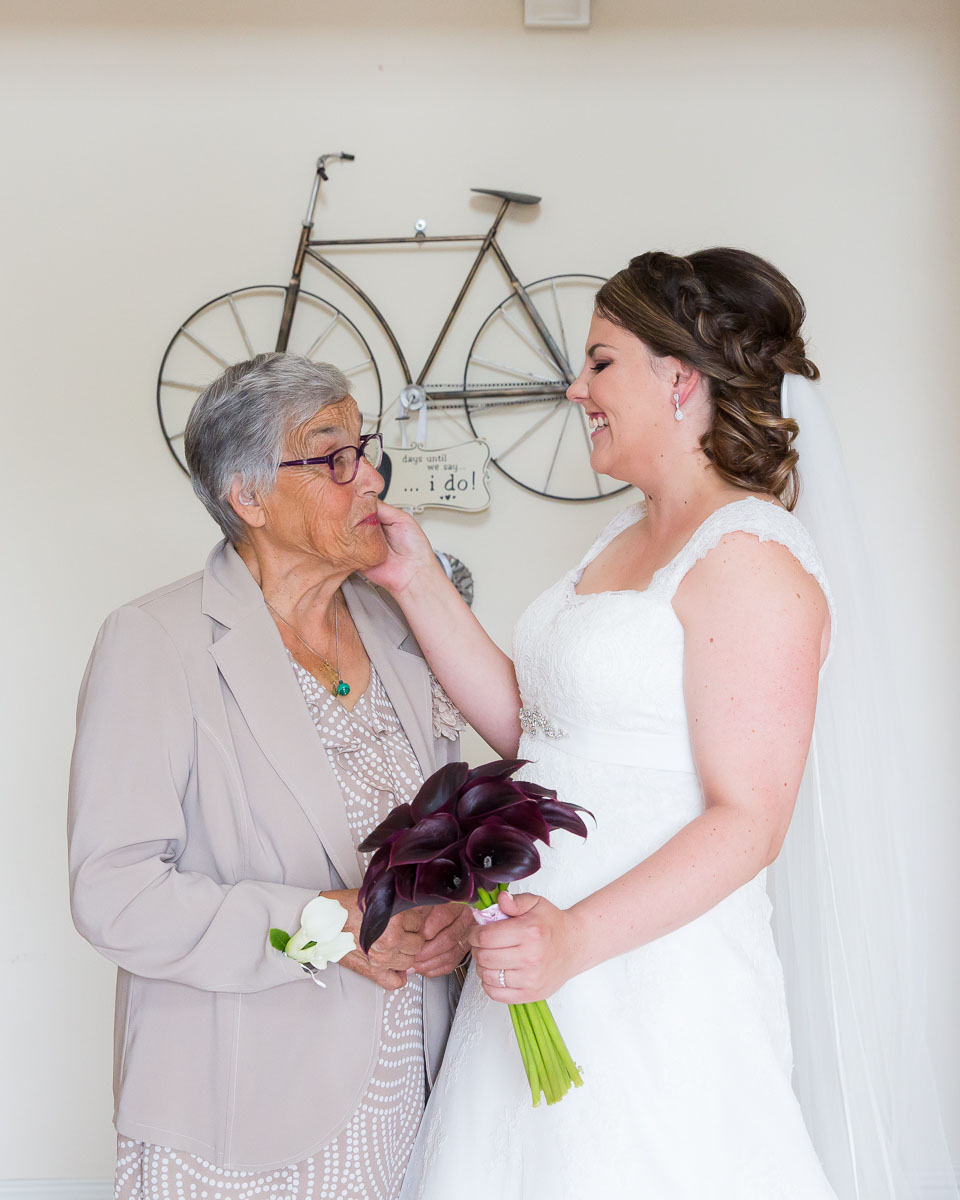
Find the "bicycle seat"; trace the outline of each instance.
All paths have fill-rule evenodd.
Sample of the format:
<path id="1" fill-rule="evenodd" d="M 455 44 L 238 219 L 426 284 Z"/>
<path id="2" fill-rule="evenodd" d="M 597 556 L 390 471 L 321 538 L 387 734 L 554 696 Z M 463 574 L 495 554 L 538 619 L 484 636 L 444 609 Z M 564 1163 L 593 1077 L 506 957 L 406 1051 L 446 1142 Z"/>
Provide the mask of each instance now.
<path id="1" fill-rule="evenodd" d="M 510 202 L 525 205 L 534 205 L 540 203 L 541 197 L 532 195 L 494 189 L 476 188 L 472 188 L 471 192 L 494 196 Z"/>

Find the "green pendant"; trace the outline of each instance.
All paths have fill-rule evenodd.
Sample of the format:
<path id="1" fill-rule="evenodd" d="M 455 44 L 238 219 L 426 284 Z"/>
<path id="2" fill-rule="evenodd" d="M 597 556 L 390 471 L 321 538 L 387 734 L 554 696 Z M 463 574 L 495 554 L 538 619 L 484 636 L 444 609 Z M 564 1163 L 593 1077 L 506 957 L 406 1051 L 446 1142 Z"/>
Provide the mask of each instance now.
<path id="1" fill-rule="evenodd" d="M 350 692 L 350 686 L 342 680 L 339 680 L 336 687 L 336 695 L 341 696 L 347 696 Z"/>

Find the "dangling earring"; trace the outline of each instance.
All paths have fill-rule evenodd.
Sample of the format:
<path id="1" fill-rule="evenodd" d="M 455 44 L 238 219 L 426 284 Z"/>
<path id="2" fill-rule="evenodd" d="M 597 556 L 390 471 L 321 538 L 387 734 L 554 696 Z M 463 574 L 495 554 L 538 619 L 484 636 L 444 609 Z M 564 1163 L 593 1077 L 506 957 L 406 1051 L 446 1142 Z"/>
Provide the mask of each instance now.
<path id="1" fill-rule="evenodd" d="M 681 410 L 680 405 L 680 398 L 679 393 L 673 393 L 673 400 L 675 404 L 675 420 L 679 422 L 684 419 L 684 414 Z"/>

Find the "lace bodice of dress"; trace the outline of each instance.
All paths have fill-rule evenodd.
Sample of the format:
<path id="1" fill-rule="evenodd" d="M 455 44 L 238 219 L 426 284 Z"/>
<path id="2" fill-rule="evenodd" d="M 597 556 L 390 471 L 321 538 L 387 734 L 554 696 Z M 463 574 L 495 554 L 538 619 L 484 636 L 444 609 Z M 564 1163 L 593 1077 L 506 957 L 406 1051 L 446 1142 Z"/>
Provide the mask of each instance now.
<path id="1" fill-rule="evenodd" d="M 518 622 L 514 637 L 514 658 L 525 709 L 544 712 L 562 731 L 565 719 L 571 726 L 625 733 L 647 732 L 662 742 L 685 743 L 688 737 L 683 692 L 683 629 L 672 607 L 673 596 L 686 573 L 728 533 L 743 532 L 784 545 L 822 587 L 835 623 L 829 586 L 812 539 L 798 519 L 776 504 L 750 497 L 725 505 L 709 515 L 674 559 L 656 572 L 645 590 L 612 591 L 580 595 L 574 590 L 585 568 L 618 534 L 645 516 L 643 501 L 622 511 L 609 523 L 580 563 L 532 603 Z"/>

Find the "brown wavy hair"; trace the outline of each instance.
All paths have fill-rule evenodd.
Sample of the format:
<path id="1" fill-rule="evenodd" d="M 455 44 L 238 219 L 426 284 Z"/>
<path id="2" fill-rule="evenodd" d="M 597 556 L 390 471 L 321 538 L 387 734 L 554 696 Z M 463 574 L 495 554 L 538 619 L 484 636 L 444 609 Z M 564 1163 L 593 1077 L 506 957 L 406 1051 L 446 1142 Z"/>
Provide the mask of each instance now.
<path id="1" fill-rule="evenodd" d="M 801 330 L 806 311 L 801 295 L 783 274 L 759 256 L 733 248 L 712 248 L 681 257 L 655 250 L 638 256 L 597 291 L 596 312 L 636 336 L 658 357 L 672 356 L 699 371 L 708 382 L 714 406 L 712 425 L 701 441 L 702 450 L 721 476 L 736 486 L 777 496 L 791 510 L 799 496 L 798 455 L 792 444 L 799 430 L 795 421 L 781 416 L 780 389 L 784 373 L 796 373 L 815 380 L 820 371 L 806 356 Z"/>

